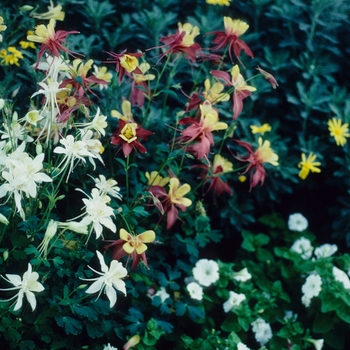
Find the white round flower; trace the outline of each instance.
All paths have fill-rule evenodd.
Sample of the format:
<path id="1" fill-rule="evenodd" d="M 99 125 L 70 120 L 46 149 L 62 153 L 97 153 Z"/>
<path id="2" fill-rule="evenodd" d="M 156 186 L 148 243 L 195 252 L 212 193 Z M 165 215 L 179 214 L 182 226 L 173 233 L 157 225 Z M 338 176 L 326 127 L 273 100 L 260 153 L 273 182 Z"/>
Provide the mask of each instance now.
<path id="1" fill-rule="evenodd" d="M 228 300 L 223 304 L 223 308 L 226 313 L 228 312 L 239 305 L 246 299 L 246 296 L 243 294 L 239 294 L 232 291 L 229 292 L 230 295 Z"/>
<path id="2" fill-rule="evenodd" d="M 207 287 L 216 282 L 219 278 L 219 267 L 217 263 L 215 261 L 206 259 L 200 259 L 196 264 L 192 271 L 194 277 L 198 282 L 200 284 L 203 286 Z"/>
<path id="3" fill-rule="evenodd" d="M 265 345 L 272 337 L 272 331 L 269 323 L 267 323 L 264 319 L 260 318 L 259 318 L 253 322 L 252 323 L 252 329 L 255 335 L 255 337 L 256 341 L 260 343 L 261 346 Z"/>
<path id="4" fill-rule="evenodd" d="M 309 307 L 311 302 L 311 298 L 310 298 L 305 295 L 303 295 L 301 299 L 302 304 L 306 307 Z"/>
<path id="5" fill-rule="evenodd" d="M 345 289 L 350 289 L 350 282 L 349 278 L 345 272 L 334 266 L 333 267 L 332 272 L 334 277 L 336 281 L 338 281 L 342 283 Z"/>
<path id="6" fill-rule="evenodd" d="M 243 282 L 244 282 L 252 278 L 252 277 L 247 268 L 243 268 L 243 269 L 235 273 L 234 272 L 233 278 L 238 281 Z"/>
<path id="7" fill-rule="evenodd" d="M 288 226 L 289 230 L 296 231 L 300 232 L 306 230 L 308 226 L 308 222 L 306 218 L 301 214 L 300 213 L 296 213 L 291 215 L 290 214 L 288 221 Z"/>
<path id="8" fill-rule="evenodd" d="M 338 249 L 337 245 L 333 244 L 323 244 L 323 245 L 315 249 L 314 253 L 317 259 L 329 257 L 333 255 Z"/>
<path id="9" fill-rule="evenodd" d="M 237 350 L 250 350 L 246 345 L 240 342 L 240 343 L 237 344 Z"/>
<path id="10" fill-rule="evenodd" d="M 303 237 L 301 237 L 301 238 L 294 242 L 294 243 L 290 249 L 290 250 L 295 252 L 302 255 L 300 256 L 305 260 L 310 258 L 312 254 L 313 248 L 311 245 L 311 241 Z"/>
<path id="11" fill-rule="evenodd" d="M 304 295 L 308 298 L 310 298 L 318 296 L 321 290 L 322 281 L 320 276 L 316 274 L 311 274 L 313 275 L 308 276 L 306 280 L 306 281 L 302 287 L 302 291 Z"/>
<path id="12" fill-rule="evenodd" d="M 187 287 L 186 287 L 189 293 L 191 298 L 194 299 L 198 300 L 202 300 L 203 296 L 203 289 L 199 284 L 195 282 L 192 282 L 188 284 Z"/>

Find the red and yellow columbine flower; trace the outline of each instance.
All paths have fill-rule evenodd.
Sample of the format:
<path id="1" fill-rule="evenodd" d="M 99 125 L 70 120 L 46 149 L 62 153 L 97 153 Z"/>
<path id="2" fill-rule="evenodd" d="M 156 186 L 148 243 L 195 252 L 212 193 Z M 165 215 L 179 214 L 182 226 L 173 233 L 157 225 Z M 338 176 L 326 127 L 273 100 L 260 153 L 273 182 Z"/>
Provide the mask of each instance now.
<path id="1" fill-rule="evenodd" d="M 141 259 L 142 259 L 146 266 L 148 267 L 146 255 L 145 251 L 148 249 L 147 245 L 144 243 L 152 243 L 155 239 L 155 232 L 152 230 L 148 230 L 138 235 L 131 234 L 122 228 L 119 233 L 120 239 L 116 241 L 106 241 L 108 242 L 113 242 L 107 246 L 106 245 L 106 249 L 110 247 L 115 247 L 113 253 L 113 260 L 119 260 L 128 254 L 132 258 L 133 262 L 132 261 L 131 271 L 137 266 Z"/>
<path id="2" fill-rule="evenodd" d="M 162 186 L 152 186 L 150 189 L 151 194 L 159 199 L 162 206 L 161 213 L 167 213 L 167 229 L 169 229 L 173 226 L 175 222 L 178 217 L 178 212 L 177 208 L 183 211 L 193 203 L 190 199 L 184 197 L 191 189 L 190 185 L 186 184 L 180 185 L 178 178 L 171 178 L 169 182 L 169 189 L 168 194 Z"/>
<path id="3" fill-rule="evenodd" d="M 233 62 L 232 53 L 234 54 L 236 58 L 240 61 L 239 56 L 242 50 L 249 56 L 252 58 L 254 57 L 252 52 L 245 42 L 239 39 L 237 39 L 249 29 L 249 25 L 240 19 L 234 20 L 229 17 L 224 17 L 224 23 L 225 31 L 215 31 L 207 34 L 215 34 L 216 36 L 212 42 L 217 45 L 211 49 L 217 51 L 218 50 L 223 49 L 228 44 L 228 51 L 231 62 Z"/>
<path id="4" fill-rule="evenodd" d="M 152 171 L 151 173 L 147 172 L 145 172 L 145 175 L 147 179 L 147 184 L 150 186 L 159 186 L 163 187 L 169 183 L 170 179 L 168 176 L 163 178 L 159 173 L 158 171 Z"/>
<path id="5" fill-rule="evenodd" d="M 310 153 L 306 159 L 306 154 L 302 153 L 301 158 L 302 159 L 298 166 L 301 170 L 299 173 L 299 177 L 304 180 L 308 175 L 310 171 L 314 173 L 320 173 L 321 171 L 318 167 L 322 164 L 319 162 L 315 162 L 317 156 L 311 152 Z"/>
<path id="6" fill-rule="evenodd" d="M 106 83 L 102 84 L 99 84 L 99 89 L 102 90 L 107 88 L 107 83 L 108 85 L 111 81 L 113 76 L 112 73 L 108 72 L 108 68 L 103 66 L 104 67 L 99 67 L 95 65 L 93 65 L 94 70 L 93 75 L 97 78 L 104 81 Z"/>
<path id="7" fill-rule="evenodd" d="M 198 26 L 194 26 L 189 23 L 182 24 L 178 22 L 178 29 L 176 34 L 171 34 L 166 37 L 162 37 L 160 40 L 164 45 L 155 48 L 160 48 L 169 47 L 165 51 L 160 57 L 159 60 L 168 54 L 172 55 L 177 53 L 181 54 L 182 53 L 186 55 L 191 61 L 196 61 L 197 53 L 201 54 L 201 49 L 200 45 L 194 42 L 195 37 L 200 34 Z"/>
<path id="8" fill-rule="evenodd" d="M 131 104 L 130 101 L 126 100 L 125 99 L 122 103 L 122 113 L 121 113 L 116 110 L 112 110 L 111 112 L 111 116 L 125 121 L 126 122 L 133 122 L 133 116 L 131 108 Z"/>
<path id="9" fill-rule="evenodd" d="M 66 39 L 67 35 L 72 34 L 76 34 L 80 32 L 76 31 L 68 31 L 70 32 L 60 30 L 56 32 L 54 28 L 56 21 L 53 19 L 51 19 L 48 25 L 40 25 L 36 26 L 34 35 L 28 35 L 26 40 L 36 42 L 41 44 L 40 50 L 38 54 L 38 59 L 35 67 L 36 69 L 45 51 L 50 51 L 55 57 L 59 57 L 59 51 L 63 51 L 73 56 L 72 52 L 62 45 L 62 42 Z"/>
<path id="10" fill-rule="evenodd" d="M 231 75 L 231 79 L 227 72 L 216 70 L 211 71 L 212 75 L 224 81 L 226 85 L 231 86 L 235 88 L 233 95 L 233 108 L 234 112 L 233 119 L 235 119 L 239 116 L 242 111 L 243 107 L 243 99 L 251 95 L 251 92 L 257 91 L 255 87 L 247 85 L 243 77 L 240 72 L 238 65 L 232 66 Z"/>
<path id="11" fill-rule="evenodd" d="M 193 118 L 184 118 L 179 121 L 179 124 L 192 124 L 181 132 L 181 136 L 178 140 L 184 144 L 192 143 L 187 147 L 187 151 L 196 155 L 199 159 L 205 156 L 207 156 L 210 150 L 210 146 L 215 144 L 214 143 L 212 131 L 221 130 L 227 129 L 228 125 L 223 122 L 219 122 L 218 114 L 209 101 L 205 101 L 200 107 L 201 112 L 201 116 L 199 121 Z"/>
<path id="12" fill-rule="evenodd" d="M 117 131 L 113 133 L 111 143 L 114 145 L 122 145 L 122 149 L 125 157 L 129 155 L 133 149 L 140 151 L 142 153 L 146 153 L 146 148 L 140 143 L 139 139 L 145 140 L 149 139 L 147 138 L 154 133 L 144 129 L 135 123 L 129 123 L 123 120 L 119 120 L 119 127 Z"/>
<path id="13" fill-rule="evenodd" d="M 142 54 L 144 53 L 127 53 L 127 50 L 124 50 L 119 54 L 108 52 L 107 53 L 113 58 L 107 58 L 107 63 L 113 63 L 117 64 L 115 69 L 117 73 L 118 71 L 118 79 L 120 85 L 124 76 L 126 72 L 131 73 L 139 74 L 143 74 L 139 67 L 138 57 L 139 58 L 144 55 Z"/>
<path id="14" fill-rule="evenodd" d="M 258 66 L 256 69 L 263 75 L 264 79 L 268 81 L 273 88 L 276 89 L 277 86 L 279 86 L 276 80 L 273 75 L 265 71 Z"/>
<path id="15" fill-rule="evenodd" d="M 253 134 L 260 133 L 262 135 L 264 135 L 265 132 L 270 132 L 271 130 L 271 126 L 268 124 L 266 123 L 260 126 L 251 125 L 250 127 Z"/>
<path id="16" fill-rule="evenodd" d="M 254 151 L 251 145 L 246 142 L 235 140 L 238 144 L 244 147 L 248 150 L 249 155 L 242 158 L 234 157 L 241 161 L 250 163 L 246 169 L 243 174 L 244 174 L 250 171 L 250 190 L 260 182 L 261 187 L 263 185 L 266 175 L 266 171 L 262 163 L 270 163 L 271 165 L 278 166 L 278 155 L 274 152 L 270 146 L 270 143 L 267 139 L 263 142 L 261 137 L 259 137 L 258 142 L 259 146 L 255 152 Z"/>
<path id="17" fill-rule="evenodd" d="M 343 147 L 346 143 L 346 138 L 350 137 L 348 126 L 349 126 L 348 123 L 344 123 L 343 125 L 341 119 L 333 118 L 328 121 L 328 128 L 330 132 L 330 136 L 334 137 L 334 138 L 336 142 L 337 146 L 341 146 Z"/>

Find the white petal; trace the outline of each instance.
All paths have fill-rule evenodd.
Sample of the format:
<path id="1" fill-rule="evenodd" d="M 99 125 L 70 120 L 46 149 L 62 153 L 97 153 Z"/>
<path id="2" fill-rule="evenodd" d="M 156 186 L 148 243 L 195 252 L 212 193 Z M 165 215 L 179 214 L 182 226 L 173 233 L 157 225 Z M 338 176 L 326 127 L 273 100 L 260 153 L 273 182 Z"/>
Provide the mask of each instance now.
<path id="1" fill-rule="evenodd" d="M 30 292 L 32 291 L 27 291 L 26 292 L 25 291 L 26 297 L 32 308 L 32 311 L 34 311 L 36 307 L 36 299 L 34 293 Z"/>
<path id="2" fill-rule="evenodd" d="M 99 291 L 103 288 L 104 282 L 103 277 L 100 277 L 85 291 L 86 293 L 91 294 L 95 293 Z"/>
<path id="3" fill-rule="evenodd" d="M 117 300 L 117 294 L 113 287 L 109 286 L 106 286 L 105 292 L 107 296 L 110 301 L 110 308 L 112 308 L 115 304 Z"/>

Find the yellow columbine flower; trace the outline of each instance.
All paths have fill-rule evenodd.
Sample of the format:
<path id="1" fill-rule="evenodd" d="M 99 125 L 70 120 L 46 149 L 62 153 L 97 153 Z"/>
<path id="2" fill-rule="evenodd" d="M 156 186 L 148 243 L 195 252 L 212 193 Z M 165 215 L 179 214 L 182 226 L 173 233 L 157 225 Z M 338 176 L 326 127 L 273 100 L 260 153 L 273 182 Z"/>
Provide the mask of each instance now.
<path id="1" fill-rule="evenodd" d="M 138 255 L 144 253 L 147 249 L 147 247 L 145 243 L 150 243 L 154 241 L 155 239 L 155 233 L 153 230 L 149 230 L 142 233 L 136 236 L 132 235 L 124 229 L 120 229 L 120 237 L 123 241 L 127 241 L 126 242 L 123 246 L 124 251 L 128 254 L 132 254 L 135 250 Z"/>
<path id="2" fill-rule="evenodd" d="M 190 192 L 191 188 L 189 184 L 184 184 L 180 186 L 180 182 L 179 182 L 178 178 L 172 178 L 170 179 L 169 188 L 169 194 L 168 192 L 169 200 L 174 204 L 178 204 L 182 205 L 186 207 L 190 206 L 193 202 L 189 199 L 184 197 L 185 195 Z"/>
<path id="3" fill-rule="evenodd" d="M 137 124 L 135 123 L 127 123 L 122 129 L 119 136 L 121 138 L 128 143 L 130 143 L 136 140 L 137 138 L 137 132 L 136 134 Z"/>
<path id="4" fill-rule="evenodd" d="M 342 124 L 342 123 L 341 119 L 332 118 L 332 119 L 328 121 L 328 128 L 330 132 L 330 135 L 333 136 L 336 142 L 337 146 L 344 146 L 346 143 L 346 137 L 350 137 L 350 134 L 348 134 L 349 129 L 348 128 L 348 123 Z"/>
<path id="5" fill-rule="evenodd" d="M 259 133 L 263 135 L 266 132 L 270 132 L 271 130 L 271 126 L 268 124 L 266 123 L 260 126 L 260 127 L 253 125 L 250 126 L 251 129 L 253 134 Z"/>
<path id="6" fill-rule="evenodd" d="M 130 101 L 126 100 L 125 99 L 122 103 L 122 114 L 119 112 L 115 110 L 112 110 L 111 112 L 111 116 L 125 121 L 125 122 L 129 122 L 133 121 L 133 115 L 131 109 L 131 105 Z"/>
<path id="7" fill-rule="evenodd" d="M 93 65 L 94 70 L 93 75 L 99 79 L 101 79 L 109 83 L 111 82 L 113 76 L 112 73 L 108 72 L 108 68 L 104 66 L 103 67 L 99 67 L 95 65 Z M 102 85 L 102 86 L 107 88 L 107 86 L 106 85 Z"/>
<path id="8" fill-rule="evenodd" d="M 145 62 L 144 62 L 140 64 L 139 68 L 143 74 L 132 73 L 133 76 L 136 83 L 140 83 L 146 81 L 151 81 L 155 79 L 155 75 L 153 74 L 148 74 L 150 73 L 144 74 L 149 71 L 150 67 L 150 64 Z"/>
<path id="9" fill-rule="evenodd" d="M 200 105 L 201 114 L 202 126 L 203 130 L 211 131 L 224 130 L 228 128 L 227 124 L 223 122 L 219 122 L 218 112 L 214 109 L 213 109 L 211 104 L 210 101 L 206 100 L 202 105 Z"/>
<path id="10" fill-rule="evenodd" d="M 153 186 L 159 186 L 163 187 L 169 183 L 170 179 L 169 177 L 164 177 L 164 178 L 156 171 L 152 171 L 151 173 L 147 172 L 146 171 L 145 175 L 148 181 L 148 185 Z"/>
<path id="11" fill-rule="evenodd" d="M 212 103 L 222 102 L 223 101 L 227 101 L 230 99 L 230 95 L 222 92 L 224 89 L 224 85 L 219 82 L 214 83 L 211 87 L 210 79 L 206 79 L 204 82 L 205 91 L 203 93 L 204 98 Z"/>
<path id="12" fill-rule="evenodd" d="M 85 63 L 80 59 L 75 59 L 73 62 L 73 68 L 74 74 L 76 77 L 79 76 L 83 78 L 85 78 L 87 75 L 88 71 L 92 68 L 93 62 L 92 58 Z"/>
<path id="13" fill-rule="evenodd" d="M 183 23 L 185 24 L 178 23 L 178 26 L 180 33 L 185 32 L 186 32 L 185 36 L 183 37 L 181 45 L 189 47 L 193 45 L 195 37 L 199 35 L 200 33 L 198 26 L 194 26 L 189 23 Z"/>
<path id="14" fill-rule="evenodd" d="M 206 0 L 207 3 L 211 5 L 228 6 L 230 6 L 230 1 L 233 1 L 231 0 Z"/>
<path id="15" fill-rule="evenodd" d="M 29 35 L 27 36 L 27 40 L 43 44 L 48 44 L 51 39 L 52 41 L 55 37 L 55 23 L 56 23 L 54 19 L 51 19 L 48 25 L 47 26 L 43 25 L 39 25 L 35 27 L 35 30 L 34 35 Z"/>
<path id="16" fill-rule="evenodd" d="M 277 154 L 275 153 L 274 152 L 270 146 L 270 141 L 266 140 L 263 143 L 261 137 L 259 137 L 258 142 L 259 146 L 257 150 L 255 152 L 256 160 L 260 163 L 269 163 L 275 166 L 279 166 L 278 159 L 279 159 Z"/>
<path id="17" fill-rule="evenodd" d="M 138 59 L 136 57 L 126 54 L 125 54 L 121 57 L 120 58 L 120 65 L 129 73 L 135 70 L 139 65 Z"/>
<path id="18" fill-rule="evenodd" d="M 239 19 L 237 19 L 233 20 L 232 18 L 224 16 L 224 23 L 225 31 L 227 35 L 234 35 L 238 37 L 245 33 L 248 30 L 249 26 L 247 23 Z"/>
<path id="19" fill-rule="evenodd" d="M 298 167 L 302 169 L 299 173 L 299 177 L 304 180 L 308 175 L 311 170 L 311 172 L 320 173 L 321 171 L 318 167 L 322 164 L 319 162 L 315 162 L 317 156 L 310 152 L 307 159 L 305 154 L 303 152 L 301 156 L 302 160 L 298 165 Z"/>
<path id="20" fill-rule="evenodd" d="M 245 90 L 251 92 L 253 92 L 257 90 L 255 87 L 247 85 L 243 77 L 240 73 L 240 70 L 238 65 L 234 65 L 232 68 L 231 73 L 232 79 L 232 83 L 235 87 L 235 92 L 240 92 Z"/>
<path id="21" fill-rule="evenodd" d="M 213 164 L 213 174 L 221 174 L 233 171 L 233 164 L 230 162 L 225 158 L 218 154 L 217 153 L 214 157 Z"/>
<path id="22" fill-rule="evenodd" d="M 65 12 L 63 11 L 62 10 L 62 5 L 60 5 L 54 6 L 53 2 L 50 0 L 50 4 L 48 7 L 48 11 L 44 13 L 38 14 L 33 14 L 30 16 L 43 20 L 49 20 L 53 19 L 61 21 L 63 21 L 65 16 Z"/>

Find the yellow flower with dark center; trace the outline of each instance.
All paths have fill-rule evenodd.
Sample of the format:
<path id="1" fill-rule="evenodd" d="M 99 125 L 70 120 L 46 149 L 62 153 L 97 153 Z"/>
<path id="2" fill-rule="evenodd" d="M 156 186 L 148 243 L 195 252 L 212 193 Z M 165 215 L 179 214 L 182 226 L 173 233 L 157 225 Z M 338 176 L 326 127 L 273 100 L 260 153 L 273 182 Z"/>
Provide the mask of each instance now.
<path id="1" fill-rule="evenodd" d="M 233 164 L 230 162 L 225 158 L 218 154 L 217 153 L 214 157 L 213 164 L 213 173 L 217 175 L 218 174 L 222 174 L 233 171 Z"/>
<path id="2" fill-rule="evenodd" d="M 259 133 L 263 135 L 266 132 L 270 132 L 271 130 L 271 126 L 268 124 L 266 123 L 260 126 L 251 125 L 250 127 L 253 134 Z"/>
<path id="3" fill-rule="evenodd" d="M 123 128 L 119 136 L 125 141 L 128 143 L 130 143 L 136 140 L 137 139 L 136 132 L 137 124 L 135 123 L 127 123 Z"/>
<path id="4" fill-rule="evenodd" d="M 346 138 L 350 136 L 348 127 L 348 123 L 344 123 L 343 125 L 341 119 L 332 118 L 332 119 L 328 121 L 328 128 L 330 132 L 330 135 L 335 139 L 337 146 L 341 146 L 343 147 L 346 143 Z"/>
<path id="5" fill-rule="evenodd" d="M 310 153 L 307 158 L 305 154 L 303 152 L 301 156 L 302 160 L 298 165 L 298 167 L 302 169 L 299 173 L 299 177 L 304 180 L 308 175 L 311 170 L 311 172 L 320 173 L 321 171 L 318 167 L 322 164 L 319 162 L 315 162 L 317 156 L 310 152 Z"/>
<path id="6" fill-rule="evenodd" d="M 138 59 L 136 57 L 126 54 L 125 54 L 121 57 L 120 58 L 120 65 L 129 73 L 135 70 L 139 65 Z"/>

